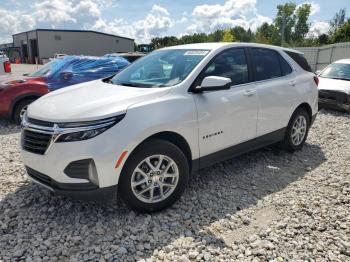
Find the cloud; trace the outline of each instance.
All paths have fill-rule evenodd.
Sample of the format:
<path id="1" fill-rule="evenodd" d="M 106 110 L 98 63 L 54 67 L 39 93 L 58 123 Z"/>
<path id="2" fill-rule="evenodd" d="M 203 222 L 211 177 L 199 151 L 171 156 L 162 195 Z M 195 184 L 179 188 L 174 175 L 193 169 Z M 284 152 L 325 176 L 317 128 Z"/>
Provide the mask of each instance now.
<path id="1" fill-rule="evenodd" d="M 271 23 L 272 19 L 258 14 L 256 7 L 256 0 L 228 0 L 223 4 L 214 4 L 210 5 L 206 4 L 197 6 L 194 9 L 192 13 L 192 24 L 187 27 L 187 33 L 192 33 L 211 32 L 219 29 L 223 29 L 236 26 L 241 26 L 246 29 L 250 28 L 255 31 L 262 23 L 266 22 Z"/>
<path id="2" fill-rule="evenodd" d="M 11 42 L 12 40 L 12 35 L 13 33 L 34 28 L 36 26 L 36 22 L 34 18 L 31 16 L 20 11 L 10 11 L 3 9 L 0 8 L 0 18 L 1 16 L 0 23 L 1 32 L 0 35 L 0 42 Z"/>
<path id="3" fill-rule="evenodd" d="M 45 0 L 43 1 L 37 1 L 32 4 L 32 8 L 29 8 L 25 11 L 11 11 L 0 8 L 0 29 L 1 27 L 0 38 L 0 42 L 10 42 L 12 34 L 29 30 L 40 27 L 43 28 L 68 28 L 66 29 L 76 28 L 90 30 L 97 30 L 109 33 L 122 35 L 128 37 L 135 38 L 140 42 L 148 42 L 154 37 L 159 36 L 168 31 L 176 22 L 172 20 L 167 9 L 159 5 L 154 5 L 144 18 L 133 22 L 128 22 L 123 19 L 106 20 L 103 16 L 102 11 L 109 7 L 115 7 L 118 2 L 111 0 Z M 186 17 L 178 22 L 185 22 Z"/>
<path id="4" fill-rule="evenodd" d="M 102 18 L 98 19 L 91 29 L 96 30 L 117 34 L 123 35 L 134 38 L 139 42 L 149 42 L 153 38 L 161 35 L 167 32 L 173 26 L 175 22 L 171 19 L 168 10 L 158 5 L 154 5 L 150 11 L 145 18 L 131 23 L 126 22 L 124 19 L 116 19 L 112 21 L 106 21 Z"/>
<path id="5" fill-rule="evenodd" d="M 319 35 L 328 33 L 330 28 L 330 24 L 326 22 L 318 21 L 316 21 L 312 23 L 310 28 L 307 37 L 312 38 L 318 37 Z"/>
<path id="6" fill-rule="evenodd" d="M 307 1 L 301 4 L 297 5 L 297 9 L 298 8 L 304 4 L 308 4 L 311 5 L 310 16 L 312 16 L 320 12 L 321 9 L 319 4 L 312 1 L 310 2 L 311 1 Z"/>

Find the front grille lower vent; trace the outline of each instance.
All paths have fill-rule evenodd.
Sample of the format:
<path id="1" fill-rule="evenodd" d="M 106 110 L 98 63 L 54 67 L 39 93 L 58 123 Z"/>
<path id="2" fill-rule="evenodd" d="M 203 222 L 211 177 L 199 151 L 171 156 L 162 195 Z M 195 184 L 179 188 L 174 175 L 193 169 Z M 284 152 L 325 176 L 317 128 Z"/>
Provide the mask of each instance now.
<path id="1" fill-rule="evenodd" d="M 30 118 L 28 118 L 28 122 L 31 124 L 45 127 L 53 127 L 54 125 L 54 123 L 41 120 Z"/>
<path id="2" fill-rule="evenodd" d="M 22 148 L 27 151 L 32 153 L 39 154 L 43 155 L 46 151 L 50 143 L 52 136 L 53 135 L 41 133 L 28 130 L 23 130 L 22 133 Z"/>
<path id="3" fill-rule="evenodd" d="M 39 182 L 40 182 L 45 185 L 50 186 L 51 186 L 51 182 L 52 182 L 51 178 L 39 172 L 28 167 L 26 167 L 27 173 L 28 175 Z"/>

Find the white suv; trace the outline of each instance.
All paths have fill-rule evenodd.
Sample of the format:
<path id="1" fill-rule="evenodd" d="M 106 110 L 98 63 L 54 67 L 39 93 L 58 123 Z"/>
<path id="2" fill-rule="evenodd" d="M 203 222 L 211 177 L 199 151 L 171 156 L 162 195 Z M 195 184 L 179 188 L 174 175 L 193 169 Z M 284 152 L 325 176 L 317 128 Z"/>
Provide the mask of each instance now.
<path id="1" fill-rule="evenodd" d="M 318 110 L 317 78 L 309 70 L 305 58 L 297 51 L 264 45 L 237 43 L 206 43 L 171 47 L 155 51 L 137 61 L 113 77 L 77 85 L 53 92 L 32 103 L 22 121 L 22 155 L 29 177 L 43 186 L 57 193 L 87 199 L 114 199 L 117 193 L 133 209 L 143 212 L 160 210 L 174 203 L 184 191 L 191 172 L 212 164 L 279 141 L 289 151 L 301 149 Z"/>

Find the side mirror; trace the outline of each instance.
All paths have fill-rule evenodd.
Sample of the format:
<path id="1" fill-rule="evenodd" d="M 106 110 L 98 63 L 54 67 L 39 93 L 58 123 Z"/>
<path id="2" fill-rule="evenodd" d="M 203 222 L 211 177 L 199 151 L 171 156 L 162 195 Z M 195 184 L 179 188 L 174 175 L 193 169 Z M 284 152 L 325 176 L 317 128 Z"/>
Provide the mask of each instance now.
<path id="1" fill-rule="evenodd" d="M 60 78 L 63 80 L 68 81 L 72 79 L 73 75 L 73 73 L 71 72 L 61 72 L 60 74 Z"/>
<path id="2" fill-rule="evenodd" d="M 200 86 L 197 86 L 194 91 L 196 93 L 202 92 L 205 91 L 211 91 L 226 90 L 230 89 L 232 83 L 230 78 L 221 77 L 217 76 L 209 76 L 204 78 Z"/>
<path id="3" fill-rule="evenodd" d="M 323 70 L 318 70 L 314 73 L 317 75 L 319 75 L 322 71 Z"/>

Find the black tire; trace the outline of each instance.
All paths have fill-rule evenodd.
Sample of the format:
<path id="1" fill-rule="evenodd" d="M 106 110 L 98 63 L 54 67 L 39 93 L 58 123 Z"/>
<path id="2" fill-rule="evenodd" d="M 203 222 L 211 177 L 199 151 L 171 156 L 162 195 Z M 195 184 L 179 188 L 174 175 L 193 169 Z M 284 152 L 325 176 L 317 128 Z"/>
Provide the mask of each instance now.
<path id="1" fill-rule="evenodd" d="M 14 123 L 19 125 L 21 122 L 21 113 L 24 108 L 25 108 L 35 100 L 36 99 L 25 99 L 21 101 L 16 104 L 13 115 L 13 119 Z"/>
<path id="2" fill-rule="evenodd" d="M 140 213 L 160 211 L 170 206 L 180 198 L 186 188 L 189 178 L 189 166 L 188 161 L 183 152 L 175 145 L 167 141 L 156 139 L 152 139 L 152 140 L 145 142 L 136 149 L 129 158 L 124 166 L 120 177 L 118 189 L 118 194 L 123 201 L 132 209 Z M 177 166 L 179 175 L 177 185 L 171 194 L 166 198 L 155 203 L 149 203 L 142 201 L 136 197 L 132 189 L 131 182 L 133 173 L 138 164 L 146 158 L 158 154 L 163 155 L 171 158 Z"/>
<path id="3" fill-rule="evenodd" d="M 307 138 L 310 126 L 310 117 L 306 110 L 302 108 L 300 108 L 295 111 L 290 120 L 283 140 L 281 143 L 282 148 L 287 151 L 290 152 L 294 152 L 298 150 L 301 150 Z M 301 143 L 297 145 L 294 144 L 292 140 L 292 132 L 293 126 L 295 122 L 300 116 L 304 117 L 306 121 L 306 132 L 304 137 Z"/>

